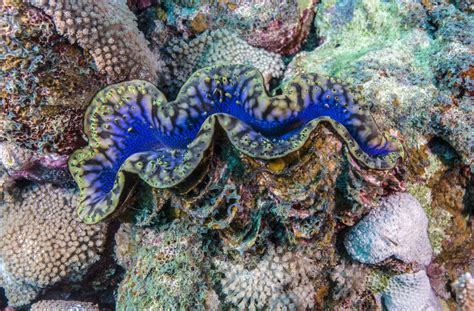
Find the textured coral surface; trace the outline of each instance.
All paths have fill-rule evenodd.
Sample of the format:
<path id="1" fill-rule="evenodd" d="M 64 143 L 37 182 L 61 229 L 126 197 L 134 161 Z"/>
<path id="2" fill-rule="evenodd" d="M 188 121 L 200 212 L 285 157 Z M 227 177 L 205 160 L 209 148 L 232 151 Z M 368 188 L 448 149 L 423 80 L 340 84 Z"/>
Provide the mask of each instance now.
<path id="1" fill-rule="evenodd" d="M 77 196 L 63 189 L 46 185 L 25 190 L 21 193 L 21 197 L 16 201 L 0 206 L 0 285 L 5 288 L 10 305 L 24 305 L 30 303 L 42 289 L 62 280 L 83 274 L 89 266 L 97 260 L 105 242 L 105 234 L 106 224 L 90 226 L 83 224 L 76 219 L 75 212 L 78 201 Z"/>

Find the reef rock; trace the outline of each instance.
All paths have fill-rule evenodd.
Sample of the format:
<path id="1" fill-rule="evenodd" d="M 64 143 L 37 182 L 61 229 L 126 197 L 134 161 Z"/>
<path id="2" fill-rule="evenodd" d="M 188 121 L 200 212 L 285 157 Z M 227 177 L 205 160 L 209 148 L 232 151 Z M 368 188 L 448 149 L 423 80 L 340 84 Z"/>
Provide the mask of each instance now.
<path id="1" fill-rule="evenodd" d="M 411 195 L 407 193 L 398 193 L 382 199 L 378 208 L 374 209 L 363 219 L 352 228 L 345 237 L 344 244 L 348 252 L 352 258 L 363 263 L 376 264 L 392 256 L 407 263 L 414 262 L 424 265 L 429 265 L 432 255 L 432 250 L 427 231 L 428 219 L 423 209 L 418 201 Z"/>
<path id="2" fill-rule="evenodd" d="M 441 306 L 430 285 L 430 281 L 424 270 L 419 270 L 421 271 L 411 274 L 404 274 L 395 276 L 390 279 L 387 287 L 382 294 L 382 301 L 387 310 L 419 310 L 442 311 Z"/>
<path id="3" fill-rule="evenodd" d="M 78 196 L 63 189 L 54 187 L 50 185 L 46 185 L 24 190 L 21 194 L 21 200 L 0 205 L 0 287 L 4 287 L 10 306 L 21 306 L 29 303 L 45 288 L 62 280 L 70 280 L 82 276 L 87 270 L 90 265 L 97 261 L 105 243 L 105 232 L 107 225 L 103 223 L 91 226 L 83 224 L 76 219 L 75 209 L 78 202 Z"/>

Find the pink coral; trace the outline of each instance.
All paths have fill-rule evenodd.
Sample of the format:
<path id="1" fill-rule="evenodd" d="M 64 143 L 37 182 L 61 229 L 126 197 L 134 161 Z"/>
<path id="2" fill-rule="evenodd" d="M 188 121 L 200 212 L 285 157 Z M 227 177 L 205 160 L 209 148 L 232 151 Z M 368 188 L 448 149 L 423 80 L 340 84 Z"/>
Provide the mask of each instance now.
<path id="1" fill-rule="evenodd" d="M 314 11 L 313 7 L 316 2 L 317 1 L 311 0 L 306 8 L 300 10 L 299 18 L 293 22 L 281 19 L 274 20 L 267 26 L 261 29 L 257 29 L 245 38 L 251 45 L 284 55 L 289 55 L 297 53 L 306 39 L 309 32 L 314 15 Z"/>

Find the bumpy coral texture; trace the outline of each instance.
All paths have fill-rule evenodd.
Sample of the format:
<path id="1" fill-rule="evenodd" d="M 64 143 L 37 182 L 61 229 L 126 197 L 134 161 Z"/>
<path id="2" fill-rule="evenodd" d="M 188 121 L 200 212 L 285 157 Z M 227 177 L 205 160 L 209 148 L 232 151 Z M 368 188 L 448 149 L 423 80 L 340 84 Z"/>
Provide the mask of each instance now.
<path id="1" fill-rule="evenodd" d="M 474 310 L 474 279 L 470 273 L 466 272 L 457 279 L 452 285 L 455 291 L 456 295 L 456 300 L 458 305 L 457 310 L 461 311 L 465 311 Z"/>
<path id="2" fill-rule="evenodd" d="M 425 265 L 430 263 L 432 255 L 432 249 L 427 233 L 428 219 L 423 209 L 418 201 L 411 195 L 407 193 L 398 193 L 382 199 L 379 207 L 373 210 L 363 219 L 349 231 L 344 240 L 344 244 L 349 254 L 355 259 L 363 263 L 375 264 L 393 256 L 407 263 L 414 262 Z"/>
<path id="3" fill-rule="evenodd" d="M 250 270 L 245 268 L 240 264 L 236 265 L 228 262 L 219 262 L 220 269 L 224 274 L 224 278 L 221 282 L 222 286 L 222 290 L 226 297 L 226 301 L 232 304 L 240 309 L 253 310 L 261 309 L 265 307 L 275 310 L 306 310 L 314 307 L 314 299 L 315 289 L 310 279 L 315 276 L 316 272 L 313 261 L 309 258 L 299 253 L 285 252 L 281 249 L 275 249 L 272 245 L 266 255 L 257 265 L 254 269 Z"/>
<path id="4" fill-rule="evenodd" d="M 236 35 L 236 33 L 225 29 L 209 32 L 207 31 L 188 42 L 176 40 L 171 42 L 167 50 L 171 58 L 171 71 L 175 79 L 171 80 L 175 86 L 181 86 L 191 75 L 195 70 L 211 66 L 234 64 L 241 64 L 255 66 L 262 74 L 267 85 L 272 78 L 277 78 L 281 76 L 285 67 L 281 57 L 277 54 L 253 47 Z"/>
<path id="5" fill-rule="evenodd" d="M 132 81 L 110 86 L 97 94 L 85 115 L 85 132 L 89 137 L 89 146 L 78 150 L 70 157 L 69 168 L 81 190 L 82 201 L 78 213 L 85 222 L 94 223 L 112 213 L 120 201 L 125 182 L 124 171 L 137 174 L 152 187 L 168 188 L 179 184 L 195 171 L 212 144 L 216 122 L 223 128 L 232 144 L 240 151 L 250 156 L 265 159 L 280 158 L 301 148 L 317 125 L 323 121 L 331 125 L 346 143 L 351 154 L 365 166 L 377 169 L 392 169 L 404 150 L 396 143 L 386 138 L 379 130 L 368 109 L 348 92 L 343 84 L 319 75 L 303 75 L 292 82 L 282 95 L 269 97 L 264 88 L 261 74 L 251 67 L 235 65 L 206 68 L 196 72 L 183 87 L 175 101 L 167 102 L 165 96 L 153 85 L 144 81 Z"/>
<path id="6" fill-rule="evenodd" d="M 5 288 L 10 305 L 15 306 L 27 304 L 44 288 L 61 280 L 82 275 L 90 265 L 98 260 L 105 241 L 105 234 L 106 224 L 87 226 L 76 219 L 75 210 L 78 203 L 78 196 L 67 191 L 49 185 L 45 185 L 25 190 L 21 194 L 21 200 L 0 206 L 0 286 Z"/>
<path id="7" fill-rule="evenodd" d="M 387 310 L 425 310 L 442 311 L 441 306 L 438 299 L 431 288 L 429 279 L 424 270 L 420 270 L 419 272 L 408 274 L 404 274 L 395 276 L 390 279 L 387 287 L 382 294 L 382 301 Z"/>
<path id="8" fill-rule="evenodd" d="M 138 29 L 135 16 L 128 8 L 125 0 L 112 0 L 96 1 L 82 0 L 78 1 L 70 0 L 29 0 L 28 2 L 39 8 L 43 9 L 53 20 L 59 32 L 67 36 L 72 43 L 76 42 L 83 48 L 92 54 L 99 69 L 105 71 L 110 79 L 114 81 L 129 79 L 145 79 L 151 81 L 156 81 L 159 68 L 158 62 L 154 57 L 143 34 Z"/>
<path id="9" fill-rule="evenodd" d="M 243 0 L 221 1 L 178 1 L 166 0 L 162 2 L 168 15 L 167 24 L 185 35 L 200 33 L 206 29 L 211 30 L 221 29 L 224 24 L 253 46 L 284 55 L 289 55 L 297 52 L 307 37 L 314 15 L 314 6 L 317 1 L 311 0 L 292 1 L 288 0 Z"/>
<path id="10" fill-rule="evenodd" d="M 117 292 L 116 305 L 117 310 L 179 310 L 191 310 L 196 309 L 201 310 L 208 291 L 202 266 L 207 264 L 202 249 L 202 238 L 195 228 L 190 226 L 188 221 L 178 220 L 160 227 L 159 231 L 149 228 L 136 230 L 136 234 L 131 234 L 131 241 L 125 243 L 135 243 L 137 247 L 130 254 L 131 260 L 124 277 Z"/>
<path id="11" fill-rule="evenodd" d="M 55 300 L 42 300 L 33 304 L 31 307 L 31 311 L 49 311 L 47 310 L 54 311 L 98 311 L 100 310 L 97 304 L 92 303 L 88 302 L 75 301 Z"/>

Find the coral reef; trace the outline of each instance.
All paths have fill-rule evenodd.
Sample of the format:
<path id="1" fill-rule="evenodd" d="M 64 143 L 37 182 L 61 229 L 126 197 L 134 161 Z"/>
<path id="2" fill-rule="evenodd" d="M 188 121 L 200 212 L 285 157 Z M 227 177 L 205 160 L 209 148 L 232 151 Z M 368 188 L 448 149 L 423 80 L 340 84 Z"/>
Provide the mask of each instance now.
<path id="1" fill-rule="evenodd" d="M 0 58 L 0 138 L 40 152 L 58 152 L 63 155 L 69 153 L 83 143 L 80 135 L 82 114 L 86 104 L 101 87 L 105 86 L 105 79 L 93 69 L 89 55 L 69 44 L 57 34 L 50 19 L 39 10 L 25 5 L 18 1 L 2 1 L 1 8 L 0 25 L 2 32 L 0 39 L 0 54 L 4 57 Z"/>
<path id="2" fill-rule="evenodd" d="M 403 148 L 380 133 L 368 109 L 347 92 L 344 86 L 327 78 L 316 75 L 304 75 L 294 80 L 283 95 L 270 98 L 263 88 L 261 74 L 250 67 L 236 65 L 206 68 L 195 73 L 183 87 L 177 99 L 168 103 L 163 94 L 152 85 L 143 81 L 134 81 L 110 86 L 97 94 L 85 116 L 85 131 L 89 137 L 89 146 L 76 151 L 69 160 L 69 168 L 80 188 L 82 198 L 78 213 L 85 222 L 95 223 L 112 213 L 119 203 L 125 182 L 124 171 L 137 174 L 152 187 L 167 188 L 179 184 L 198 167 L 212 143 L 214 128 L 217 121 L 226 132 L 229 139 L 236 148 L 249 156 L 265 159 L 280 158 L 301 148 L 311 133 L 321 121 L 328 122 L 346 143 L 352 156 L 367 167 L 378 169 L 392 169 L 403 154 Z"/>
<path id="3" fill-rule="evenodd" d="M 194 71 L 205 67 L 234 64 L 250 65 L 258 69 L 263 75 L 266 85 L 269 85 L 270 79 L 282 76 L 284 68 L 284 64 L 280 56 L 274 53 L 252 47 L 248 43 L 241 39 L 233 32 L 224 29 L 210 32 L 205 32 L 189 42 L 177 40 L 171 41 L 167 49 L 170 59 L 171 72 L 174 78 L 171 82 L 173 83 L 172 87 L 177 88 L 184 84 Z"/>
<path id="4" fill-rule="evenodd" d="M 344 240 L 344 244 L 349 254 L 355 259 L 363 263 L 376 264 L 392 256 L 408 263 L 415 262 L 423 265 L 427 265 L 431 262 L 432 254 L 432 248 L 427 233 L 428 220 L 424 211 L 420 204 L 414 197 L 407 193 L 398 193 L 381 199 L 379 207 L 373 210 L 363 219 L 349 231 Z"/>
<path id="5" fill-rule="evenodd" d="M 133 253 L 131 263 L 118 290 L 117 297 L 117 310 L 127 310 L 132 307 L 138 310 L 173 309 L 180 309 L 187 310 L 197 306 L 202 306 L 207 295 L 208 289 L 203 280 L 202 266 L 207 264 L 204 260 L 204 254 L 202 250 L 202 240 L 198 231 L 184 221 L 177 220 L 171 223 L 161 227 L 159 232 L 149 228 L 140 230 L 131 238 L 140 246 L 137 251 Z"/>
<path id="6" fill-rule="evenodd" d="M 310 280 L 315 276 L 315 271 L 312 260 L 300 253 L 286 252 L 279 248 L 269 247 L 268 252 L 257 265 L 254 269 L 249 270 L 238 264 L 238 265 L 226 262 L 219 262 L 220 269 L 224 274 L 222 281 L 222 291 L 226 297 L 226 301 L 241 309 L 256 310 L 266 307 L 275 310 L 305 310 L 314 307 L 314 300 L 315 289 Z"/>
<path id="7" fill-rule="evenodd" d="M 138 29 L 135 16 L 128 8 L 125 0 L 90 1 L 54 0 L 28 0 L 31 4 L 45 11 L 52 19 L 59 33 L 66 36 L 73 43 L 77 43 L 92 55 L 98 68 L 105 72 L 111 81 L 122 81 L 126 79 L 141 79 L 156 82 L 158 78 L 157 74 L 161 72 L 159 63 L 152 53 L 144 36 Z"/>
<path id="8" fill-rule="evenodd" d="M 99 311 L 99 308 L 97 304 L 86 302 L 76 301 L 54 300 L 42 300 L 35 303 L 31 307 L 31 311 L 45 311 L 49 310 L 53 311 L 67 311 L 71 310 L 78 311 Z"/>
<path id="9" fill-rule="evenodd" d="M 55 188 L 49 184 L 24 190 L 19 201 L 4 204 L 0 206 L 0 285 L 5 289 L 10 305 L 15 306 L 25 305 L 32 301 L 41 290 L 61 280 L 77 278 L 87 271 L 88 267 L 99 259 L 99 255 L 105 242 L 105 236 L 106 224 L 92 225 L 86 225 L 77 221 L 75 211 L 78 200 L 77 196 L 61 188 Z"/>
<path id="10" fill-rule="evenodd" d="M 474 309 L 474 280 L 470 273 L 468 272 L 459 277 L 452 285 L 456 293 L 456 300 L 458 304 L 458 310 L 462 311 L 466 311 Z"/>
<path id="11" fill-rule="evenodd" d="M 424 270 L 421 270 L 415 273 L 398 275 L 393 277 L 389 280 L 387 288 L 382 292 L 382 301 L 385 307 L 389 310 L 437 310 L 442 311 L 441 306 L 437 298 L 431 288 L 429 280 Z"/>
<path id="12" fill-rule="evenodd" d="M 314 6 L 317 1 L 313 0 L 294 1 L 268 0 L 205 1 L 168 1 L 163 1 L 163 6 L 167 13 L 166 24 L 186 36 L 200 33 L 207 29 L 212 30 L 220 29 L 224 26 L 228 27 L 253 46 L 284 55 L 290 55 L 296 53 L 307 38 L 314 16 Z"/>
<path id="13" fill-rule="evenodd" d="M 340 2 L 327 0 L 318 4 L 315 25 L 322 44 L 313 51 L 298 54 L 290 64 L 285 77 L 289 80 L 296 74 L 315 72 L 329 74 L 355 85 L 361 85 L 363 97 L 374 103 L 372 109 L 376 118 L 383 119 L 385 124 L 390 127 L 397 127 L 403 135 L 405 142 L 410 148 L 416 145 L 423 135 L 433 135 L 441 137 L 450 143 L 462 157 L 465 164 L 469 165 L 473 161 L 472 142 L 469 126 L 473 123 L 469 97 L 472 92 L 472 84 L 469 75 L 473 60 L 469 45 L 472 36 L 468 30 L 473 28 L 473 19 L 453 6 L 442 1 L 433 4 L 430 10 L 425 9 L 421 3 L 413 1 L 388 2 L 377 0 L 351 1 Z"/>

